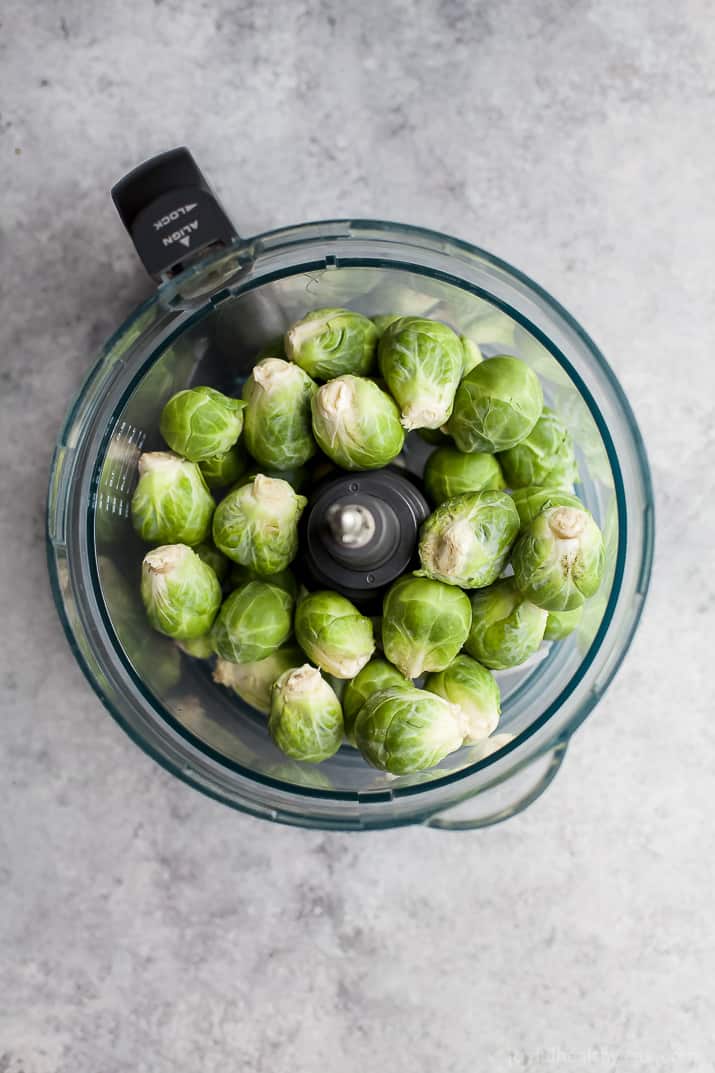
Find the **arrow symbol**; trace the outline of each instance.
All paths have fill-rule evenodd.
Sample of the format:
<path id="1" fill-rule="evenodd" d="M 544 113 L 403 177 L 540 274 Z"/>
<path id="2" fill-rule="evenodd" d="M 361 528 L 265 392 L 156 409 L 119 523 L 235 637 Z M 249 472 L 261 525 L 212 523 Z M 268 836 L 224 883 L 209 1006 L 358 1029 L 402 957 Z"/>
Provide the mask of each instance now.
<path id="1" fill-rule="evenodd" d="M 180 244 L 185 245 L 183 246 L 188 247 L 190 243 L 190 236 L 186 236 L 179 239 Z"/>
<path id="2" fill-rule="evenodd" d="M 188 205 L 184 206 L 185 211 L 187 212 L 192 210 L 196 208 L 198 204 L 194 203 L 193 203 Z"/>

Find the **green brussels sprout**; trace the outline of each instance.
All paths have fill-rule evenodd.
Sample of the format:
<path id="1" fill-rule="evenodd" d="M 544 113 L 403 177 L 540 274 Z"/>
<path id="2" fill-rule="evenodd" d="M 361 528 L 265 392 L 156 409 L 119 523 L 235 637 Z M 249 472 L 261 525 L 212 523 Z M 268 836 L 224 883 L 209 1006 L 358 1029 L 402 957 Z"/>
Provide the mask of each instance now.
<path id="1" fill-rule="evenodd" d="M 481 350 L 477 343 L 465 335 L 460 335 L 460 341 L 463 349 L 462 378 L 463 378 L 484 360 Z"/>
<path id="2" fill-rule="evenodd" d="M 294 601 L 290 595 L 283 590 L 265 581 L 250 581 L 229 595 L 221 607 L 213 627 L 212 638 L 216 654 L 223 659 L 237 663 L 250 663 L 263 660 L 287 641 L 291 634 Z"/>
<path id="3" fill-rule="evenodd" d="M 174 641 L 156 635 L 148 636 L 147 623 L 141 600 L 137 596 L 135 589 L 120 572 L 113 560 L 104 555 L 99 555 L 97 559 L 98 570 L 103 596 L 118 637 L 135 670 L 155 693 L 162 695 L 176 687 L 181 679 L 182 659 Z"/>
<path id="4" fill-rule="evenodd" d="M 305 663 L 300 668 L 287 670 L 277 679 L 272 688 L 270 715 L 268 725 L 269 733 L 280 750 L 292 758 L 306 762 L 317 763 L 327 759 L 336 753 L 342 743 L 343 733 L 343 722 L 341 705 L 330 685 L 323 679 L 319 671 Z"/>
<path id="5" fill-rule="evenodd" d="M 426 672 L 443 670 L 453 661 L 466 640 L 471 625 L 471 609 L 468 597 L 458 588 L 425 578 L 406 575 L 395 582 L 386 594 L 383 605 L 382 637 L 385 657 L 409 679 L 416 678 Z"/>
<path id="6" fill-rule="evenodd" d="M 358 712 L 367 699 L 377 691 L 390 687 L 411 688 L 411 682 L 407 679 L 391 664 L 383 659 L 372 659 L 346 686 L 342 700 L 345 733 L 348 741 L 354 745 L 354 725 Z"/>
<path id="7" fill-rule="evenodd" d="M 502 490 L 506 485 L 499 462 L 493 454 L 480 453 L 466 454 L 451 446 L 443 446 L 431 454 L 427 461 L 424 472 L 424 487 L 429 497 L 436 507 L 448 499 L 467 492 L 476 492 L 489 489 Z"/>
<path id="8" fill-rule="evenodd" d="M 561 506 L 583 509 L 583 504 L 580 499 L 568 491 L 550 487 L 530 486 L 513 490 L 511 496 L 520 518 L 520 525 L 522 529 L 532 521 L 546 508 Z"/>
<path id="9" fill-rule="evenodd" d="M 588 511 L 572 507 L 558 506 L 543 509 L 539 515 L 525 527 L 515 545 L 512 560 L 516 585 L 527 599 L 548 611 L 569 611 L 578 607 L 598 590 L 603 576 L 605 561 L 604 545 L 601 532 Z"/>
<path id="10" fill-rule="evenodd" d="M 512 489 L 536 485 L 552 487 L 572 487 L 574 482 L 578 480 L 578 469 L 575 458 L 572 438 L 558 416 L 546 406 L 531 432 L 515 446 L 501 453 L 499 458 L 508 483 Z"/>
<path id="11" fill-rule="evenodd" d="M 420 428 L 439 429 L 451 415 L 455 393 L 462 374 L 464 350 L 459 338 L 454 331 L 440 322 L 418 317 L 403 317 L 391 324 L 380 339 L 378 353 L 380 371 L 401 410 L 403 426 L 408 430 Z"/>
<path id="12" fill-rule="evenodd" d="M 367 699 L 359 710 L 354 726 L 355 741 L 362 755 L 373 767 L 399 775 L 427 770 L 440 762 L 443 758 L 461 747 L 464 737 L 463 717 L 459 708 L 433 693 L 413 687 L 396 686 L 380 690 Z"/>
<path id="13" fill-rule="evenodd" d="M 298 588 L 296 580 L 291 570 L 287 568 L 267 576 L 260 575 L 254 570 L 239 564 L 233 564 L 228 579 L 228 585 L 232 588 L 237 588 L 249 581 L 266 580 L 272 585 L 281 588 L 295 600 L 298 594 Z"/>
<path id="14" fill-rule="evenodd" d="M 519 530 L 518 514 L 511 499 L 506 493 L 496 490 L 486 490 L 481 492 L 465 493 L 443 502 L 422 526 L 420 534 L 419 555 L 422 568 L 419 575 L 466 588 L 479 588 L 490 584 L 500 575 L 506 563 L 511 546 Z"/>
<path id="15" fill-rule="evenodd" d="M 326 308 L 310 312 L 288 330 L 285 336 L 285 354 L 311 377 L 322 380 L 329 380 L 344 374 L 366 375 L 373 367 L 378 333 L 374 323 L 368 318 L 351 310 L 335 308 Z"/>
<path id="16" fill-rule="evenodd" d="M 210 630 L 221 602 L 221 587 L 213 570 L 185 544 L 159 546 L 147 553 L 142 561 L 141 595 L 150 625 L 157 631 L 178 640 L 189 640 L 200 637 Z"/>
<path id="17" fill-rule="evenodd" d="M 371 318 L 377 330 L 378 341 L 390 325 L 403 316 L 401 313 L 391 313 L 378 315 Z"/>
<path id="18" fill-rule="evenodd" d="M 220 583 L 222 583 L 226 580 L 229 569 L 229 560 L 208 541 L 204 541 L 193 549 L 198 556 L 213 569 Z"/>
<path id="19" fill-rule="evenodd" d="M 425 689 L 438 695 L 461 709 L 466 730 L 463 744 L 472 744 L 489 736 L 497 728 L 501 710 L 499 686 L 490 672 L 478 662 L 465 655 L 458 655 L 446 670 L 428 675 L 425 684 Z"/>
<path id="20" fill-rule="evenodd" d="M 381 468 L 393 460 L 402 451 L 404 436 L 397 407 L 391 398 L 369 379 L 346 375 L 332 380 L 320 388 L 311 400 L 314 435 L 321 449 L 335 463 L 345 469 L 358 470 Z"/>
<path id="21" fill-rule="evenodd" d="M 209 488 L 222 488 L 233 484 L 241 478 L 245 472 L 248 465 L 248 458 L 241 445 L 237 443 L 225 453 L 208 458 L 199 462 L 199 467 Z"/>
<path id="22" fill-rule="evenodd" d="M 152 452 L 141 455 L 138 464 L 139 479 L 131 503 L 132 524 L 139 537 L 149 543 L 182 544 L 195 545 L 203 541 L 208 535 L 215 504 L 197 465 L 168 452 Z"/>
<path id="23" fill-rule="evenodd" d="M 313 381 L 298 365 L 276 358 L 267 358 L 256 365 L 243 387 L 243 398 L 246 403 L 243 438 L 247 448 L 260 465 L 283 470 L 303 465 L 316 451 L 311 429 L 311 414 L 310 401 L 317 389 Z"/>
<path id="24" fill-rule="evenodd" d="M 580 623 L 583 615 L 583 605 L 569 611 L 556 612 L 558 611 L 547 612 L 546 628 L 544 634 L 544 639 L 548 641 L 555 641 L 563 639 L 576 629 Z"/>
<path id="25" fill-rule="evenodd" d="M 208 660 L 212 658 L 214 653 L 212 637 L 210 632 L 199 637 L 176 642 L 179 649 L 187 655 L 193 658 L 203 660 Z"/>
<path id="26" fill-rule="evenodd" d="M 171 397 L 163 408 L 160 419 L 160 432 L 166 442 L 172 450 L 193 462 L 198 462 L 227 452 L 237 441 L 242 430 L 244 401 L 231 398 L 210 387 L 202 386 L 181 391 Z"/>
<path id="27" fill-rule="evenodd" d="M 217 660 L 213 674 L 214 682 L 231 689 L 244 701 L 263 714 L 268 715 L 270 711 L 272 686 L 281 674 L 290 669 L 300 667 L 304 661 L 304 656 L 297 646 L 287 645 L 276 650 L 266 657 L 254 662 L 236 663 L 221 659 Z"/>
<path id="28" fill-rule="evenodd" d="M 295 617 L 295 632 L 296 640 L 308 657 L 321 669 L 338 678 L 351 679 L 368 663 L 375 647 L 371 620 L 359 612 L 349 600 L 337 593 L 326 591 L 318 591 L 305 596 L 298 601 Z"/>
<path id="29" fill-rule="evenodd" d="M 504 355 L 488 359 L 475 367 L 461 382 L 456 392 L 453 411 L 446 428 L 460 450 L 467 453 L 477 451 L 491 453 L 504 451 L 516 445 L 531 432 L 543 410 L 543 393 L 537 376 L 525 363 L 514 357 Z"/>
<path id="30" fill-rule="evenodd" d="M 274 574 L 284 569 L 296 555 L 298 547 L 298 521 L 307 501 L 306 497 L 296 494 L 288 482 L 258 474 L 252 481 L 233 490 L 222 500 L 215 512 L 213 526 L 213 538 L 215 546 L 234 562 L 248 567 L 263 576 Z"/>
<path id="31" fill-rule="evenodd" d="M 472 626 L 464 647 L 469 654 L 486 667 L 497 670 L 519 666 L 538 650 L 544 636 L 547 614 L 524 597 L 516 588 L 514 578 L 510 576 L 472 594 Z"/>

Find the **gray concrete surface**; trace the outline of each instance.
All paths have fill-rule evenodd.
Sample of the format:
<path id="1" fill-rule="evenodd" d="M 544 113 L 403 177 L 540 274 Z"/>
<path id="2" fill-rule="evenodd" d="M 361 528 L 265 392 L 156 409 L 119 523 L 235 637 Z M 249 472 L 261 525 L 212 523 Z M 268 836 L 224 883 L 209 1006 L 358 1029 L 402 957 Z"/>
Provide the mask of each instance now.
<path id="1" fill-rule="evenodd" d="M 1 630 L 0 1069 L 4 1073 L 212 1073 L 229 1069 L 256 1073 L 538 1071 L 663 1073 L 711 1070 L 715 1050 L 713 886 L 714 603 L 713 336 L 715 6 L 711 1 L 610 3 L 585 0 L 311 3 L 70 0 L 34 3 L 5 0 L 0 13 L 0 353 L 3 462 L 0 468 Z M 541 281 L 585 324 L 607 353 L 633 403 L 649 446 L 658 497 L 659 536 L 653 589 L 641 631 L 608 696 L 580 733 L 554 786 L 531 810 L 504 826 L 469 836 L 414 829 L 362 837 L 300 832 L 236 815 L 173 780 L 136 749 L 102 709 L 74 662 L 53 609 L 44 564 L 43 513 L 47 468 L 58 425 L 99 343 L 149 289 L 106 194 L 116 177 L 147 154 L 188 141 L 245 233 L 304 219 L 352 214 L 402 219 L 450 231 L 493 250 Z"/>

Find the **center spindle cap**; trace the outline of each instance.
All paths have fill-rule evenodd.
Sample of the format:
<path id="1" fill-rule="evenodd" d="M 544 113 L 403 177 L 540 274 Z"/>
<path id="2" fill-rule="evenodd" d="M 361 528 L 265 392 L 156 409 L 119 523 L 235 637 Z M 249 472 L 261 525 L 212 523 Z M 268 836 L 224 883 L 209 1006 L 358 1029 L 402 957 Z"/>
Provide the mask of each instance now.
<path id="1" fill-rule="evenodd" d="M 325 588 L 340 592 L 359 605 L 379 602 L 383 592 L 396 578 L 414 567 L 419 527 L 429 514 L 428 505 L 416 484 L 396 468 L 386 468 L 378 471 L 343 475 L 325 480 L 310 499 L 301 523 L 301 543 L 299 555 L 294 564 L 310 588 Z"/>
<path id="2" fill-rule="evenodd" d="M 338 543 L 347 548 L 363 548 L 370 542 L 375 533 L 376 526 L 375 517 L 369 507 L 358 503 L 337 503 L 328 510 L 327 518 L 334 537 Z"/>

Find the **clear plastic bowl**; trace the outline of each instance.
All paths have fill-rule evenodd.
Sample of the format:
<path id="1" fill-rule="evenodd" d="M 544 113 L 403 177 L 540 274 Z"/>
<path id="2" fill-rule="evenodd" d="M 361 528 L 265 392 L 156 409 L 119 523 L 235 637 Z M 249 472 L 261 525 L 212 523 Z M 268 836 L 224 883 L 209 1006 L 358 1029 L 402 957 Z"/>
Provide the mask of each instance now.
<path id="1" fill-rule="evenodd" d="M 510 816 L 534 800 L 558 770 L 571 734 L 592 710 L 622 661 L 639 619 L 650 573 L 653 536 L 653 500 L 645 450 L 629 404 L 602 355 L 578 324 L 542 289 L 504 262 L 461 241 L 421 229 L 374 221 L 331 221 L 276 231 L 237 244 L 163 284 L 108 342 L 68 414 L 54 454 L 48 503 L 48 555 L 55 600 L 76 658 L 110 713 L 141 747 L 174 774 L 213 797 L 259 817 L 310 827 L 352 830 L 420 823 L 455 829 L 483 826 Z M 477 341 L 487 355 L 505 352 L 521 357 L 539 374 L 547 400 L 564 418 L 575 439 L 582 480 L 579 492 L 605 532 L 608 572 L 599 595 L 588 602 L 581 629 L 560 644 L 547 644 L 525 667 L 499 674 L 504 703 L 500 731 L 516 735 L 511 743 L 486 759 L 477 746 L 463 748 L 430 772 L 396 778 L 371 769 L 348 745 L 318 767 L 289 761 L 271 744 L 263 717 L 211 681 L 209 665 L 189 658 L 147 626 L 139 600 L 139 572 L 143 549 L 131 530 L 129 507 L 140 450 L 159 447 L 158 418 L 164 402 L 175 391 L 199 382 L 235 390 L 249 371 L 257 350 L 310 308 L 345 305 L 371 315 L 396 311 L 440 318 Z M 410 445 L 405 463 L 419 470 L 424 446 Z"/>

